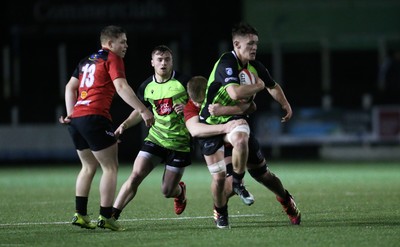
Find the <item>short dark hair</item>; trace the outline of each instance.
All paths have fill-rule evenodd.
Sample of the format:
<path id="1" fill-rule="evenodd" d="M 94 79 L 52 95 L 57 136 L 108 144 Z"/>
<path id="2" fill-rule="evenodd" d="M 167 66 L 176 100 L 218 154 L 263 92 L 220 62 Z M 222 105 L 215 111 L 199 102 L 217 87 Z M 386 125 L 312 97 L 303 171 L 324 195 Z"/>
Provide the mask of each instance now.
<path id="1" fill-rule="evenodd" d="M 101 44 L 102 44 L 108 41 L 106 40 L 113 39 L 118 39 L 122 34 L 126 34 L 126 30 L 123 28 L 119 26 L 110 25 L 105 27 L 101 30 L 100 39 Z"/>
<path id="2" fill-rule="evenodd" d="M 232 38 L 234 38 L 237 36 L 244 36 L 249 34 L 253 34 L 258 36 L 258 31 L 253 27 L 249 24 L 244 22 L 241 22 L 233 26 L 232 31 Z"/>
<path id="3" fill-rule="evenodd" d="M 167 46 L 165 45 L 159 45 L 157 46 L 153 49 L 151 53 L 151 57 L 153 57 L 154 54 L 158 52 L 162 53 L 163 54 L 165 52 L 169 52 L 172 56 L 173 54 L 172 50 Z"/>

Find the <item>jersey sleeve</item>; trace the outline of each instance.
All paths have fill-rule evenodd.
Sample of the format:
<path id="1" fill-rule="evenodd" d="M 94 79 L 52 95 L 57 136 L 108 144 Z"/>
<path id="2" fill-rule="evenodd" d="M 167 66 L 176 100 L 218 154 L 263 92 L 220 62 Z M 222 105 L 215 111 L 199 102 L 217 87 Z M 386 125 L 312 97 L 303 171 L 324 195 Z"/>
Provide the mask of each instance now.
<path id="1" fill-rule="evenodd" d="M 236 59 L 231 53 L 225 53 L 221 58 L 216 70 L 215 77 L 215 81 L 221 82 L 223 87 L 224 86 L 225 86 L 232 83 L 240 84 L 239 77 L 238 78 L 239 72 L 239 71 Z"/>
<path id="2" fill-rule="evenodd" d="M 264 82 L 266 87 L 271 88 L 273 88 L 274 87 L 276 83 L 271 76 L 268 70 L 262 63 L 258 61 L 254 61 L 252 64 L 257 71 L 258 75 Z"/>
<path id="3" fill-rule="evenodd" d="M 108 72 L 112 81 L 118 78 L 126 78 L 125 70 L 125 66 L 122 58 L 121 58 L 111 52 L 109 53 L 108 62 Z"/>
<path id="4" fill-rule="evenodd" d="M 191 101 L 193 100 L 189 100 L 184 109 L 184 120 L 185 122 L 191 118 L 194 117 L 198 117 L 200 109 L 194 105 L 195 104 Z"/>

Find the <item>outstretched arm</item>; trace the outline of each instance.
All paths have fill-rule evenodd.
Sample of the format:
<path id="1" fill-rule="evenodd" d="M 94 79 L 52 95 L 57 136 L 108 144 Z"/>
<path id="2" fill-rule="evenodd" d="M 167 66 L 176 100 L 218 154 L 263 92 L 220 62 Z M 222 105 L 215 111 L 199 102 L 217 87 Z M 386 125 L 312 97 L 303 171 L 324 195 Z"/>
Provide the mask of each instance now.
<path id="1" fill-rule="evenodd" d="M 138 110 L 133 110 L 126 120 L 124 120 L 119 127 L 115 130 L 114 134 L 115 134 L 117 138 L 127 129 L 138 124 L 141 120 L 142 122 L 142 117 Z"/>
<path id="2" fill-rule="evenodd" d="M 118 78 L 113 81 L 115 87 L 118 94 L 126 103 L 139 112 L 142 117 L 144 121 L 146 126 L 149 127 L 154 124 L 154 117 L 150 110 L 146 108 L 146 107 L 137 97 L 133 90 L 124 78 Z"/>
<path id="3" fill-rule="evenodd" d="M 282 89 L 279 84 L 276 83 L 274 87 L 272 88 L 267 88 L 266 86 L 266 89 L 270 94 L 273 98 L 275 100 L 280 104 L 282 108 L 286 113 L 286 114 L 283 118 L 282 116 L 281 122 L 285 122 L 289 120 L 292 116 L 292 110 L 290 104 L 286 98 L 286 97 Z"/>

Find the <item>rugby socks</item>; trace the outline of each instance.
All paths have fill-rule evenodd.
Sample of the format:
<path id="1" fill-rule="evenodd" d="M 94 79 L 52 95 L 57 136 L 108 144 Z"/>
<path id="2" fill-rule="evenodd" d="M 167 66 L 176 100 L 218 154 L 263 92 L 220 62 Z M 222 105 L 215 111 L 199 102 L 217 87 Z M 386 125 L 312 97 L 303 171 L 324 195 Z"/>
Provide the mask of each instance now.
<path id="1" fill-rule="evenodd" d="M 228 210 L 228 206 L 226 203 L 226 205 L 220 208 L 219 208 L 214 205 L 214 209 L 218 212 L 216 213 L 222 214 L 226 214 Z"/>
<path id="2" fill-rule="evenodd" d="M 239 174 L 237 174 L 237 173 L 233 171 L 232 174 L 233 180 L 233 184 L 241 184 L 242 182 L 243 177 L 244 179 L 245 173 Z"/>
<path id="3" fill-rule="evenodd" d="M 112 217 L 113 217 L 117 220 L 118 220 L 122 211 L 123 210 L 118 209 L 113 207 L 112 210 Z"/>
<path id="4" fill-rule="evenodd" d="M 100 206 L 100 215 L 101 215 L 106 218 L 108 219 L 111 218 L 112 212 L 112 207 L 104 207 Z"/>
<path id="5" fill-rule="evenodd" d="M 76 209 L 76 213 L 80 213 L 78 214 L 85 216 L 87 215 L 87 213 L 88 197 L 84 197 L 76 196 L 75 201 Z"/>

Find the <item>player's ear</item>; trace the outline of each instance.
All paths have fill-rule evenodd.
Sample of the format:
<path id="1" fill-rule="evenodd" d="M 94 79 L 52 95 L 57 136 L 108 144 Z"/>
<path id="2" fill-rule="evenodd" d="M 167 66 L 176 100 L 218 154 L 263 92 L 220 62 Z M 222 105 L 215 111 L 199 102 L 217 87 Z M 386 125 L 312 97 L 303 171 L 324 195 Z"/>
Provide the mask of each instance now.
<path id="1" fill-rule="evenodd" d="M 238 48 L 239 50 L 240 46 L 240 42 L 238 40 L 234 40 L 233 43 L 234 48 Z"/>
<path id="2" fill-rule="evenodd" d="M 110 49 L 114 48 L 113 47 L 113 39 L 112 41 L 111 39 L 107 41 L 107 44 Z"/>

